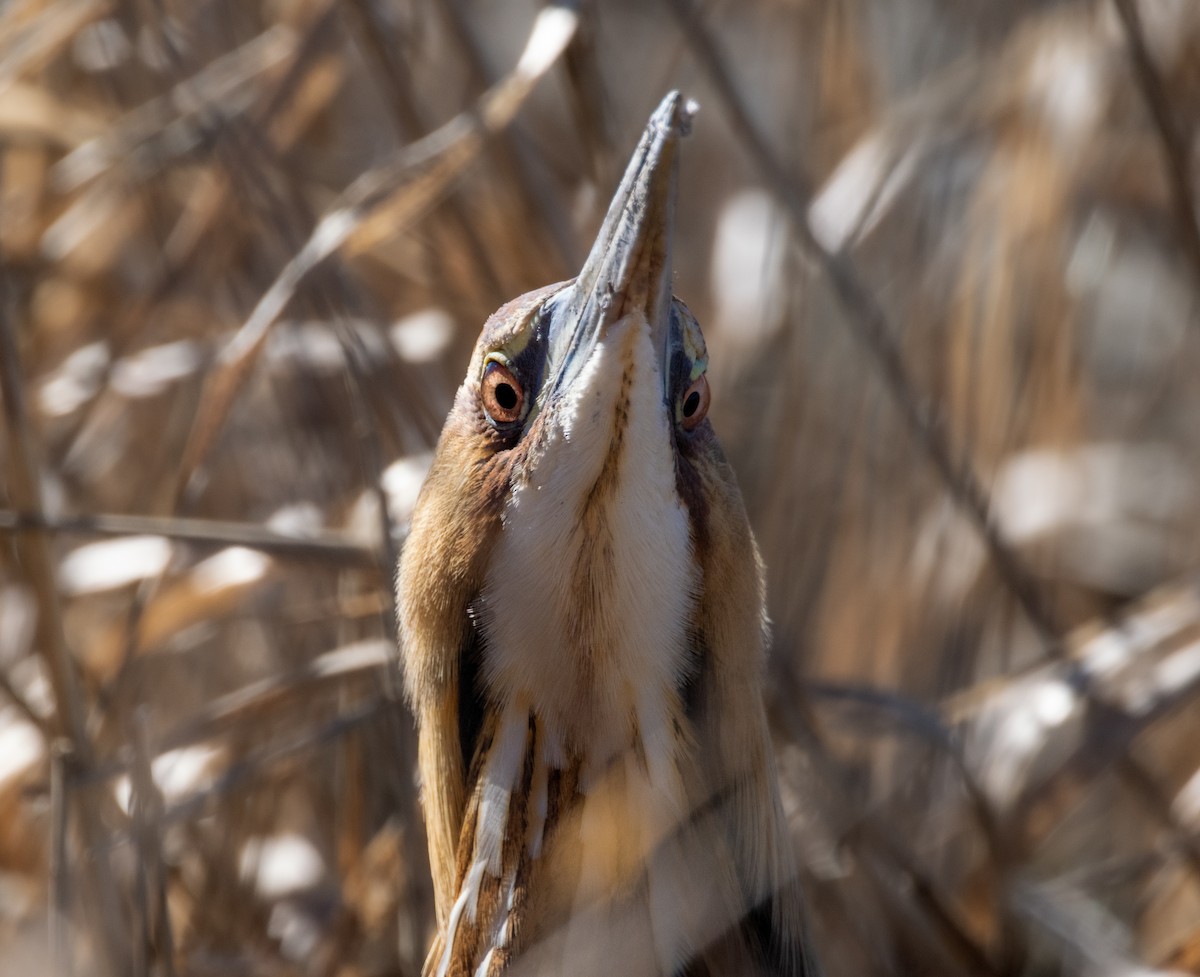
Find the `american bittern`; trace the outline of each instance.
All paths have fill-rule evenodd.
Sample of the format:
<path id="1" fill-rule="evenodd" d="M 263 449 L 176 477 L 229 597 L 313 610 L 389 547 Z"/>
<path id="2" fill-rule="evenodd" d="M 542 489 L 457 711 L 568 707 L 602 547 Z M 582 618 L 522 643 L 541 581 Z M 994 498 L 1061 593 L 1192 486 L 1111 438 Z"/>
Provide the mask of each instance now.
<path id="1" fill-rule="evenodd" d="M 580 276 L 512 300 L 487 321 L 441 437 L 400 565 L 399 608 L 407 686 L 419 723 L 419 761 L 439 929 L 425 966 L 426 975 L 555 974 L 810 974 L 762 699 L 765 633 L 763 572 L 738 489 L 706 416 L 709 402 L 705 345 L 696 319 L 671 293 L 670 250 L 678 151 L 693 110 L 672 92 L 652 115 Z"/>

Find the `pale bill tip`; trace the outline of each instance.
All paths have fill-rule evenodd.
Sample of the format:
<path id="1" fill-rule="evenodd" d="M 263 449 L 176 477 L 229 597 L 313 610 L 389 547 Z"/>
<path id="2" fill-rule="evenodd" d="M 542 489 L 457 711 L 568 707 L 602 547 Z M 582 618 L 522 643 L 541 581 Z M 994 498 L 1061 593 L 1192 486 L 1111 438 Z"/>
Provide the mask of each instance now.
<path id="1" fill-rule="evenodd" d="M 696 100 L 684 97 L 678 90 L 671 90 L 662 100 L 651 117 L 651 126 L 664 135 L 689 136 L 691 131 L 693 120 L 700 107 Z"/>

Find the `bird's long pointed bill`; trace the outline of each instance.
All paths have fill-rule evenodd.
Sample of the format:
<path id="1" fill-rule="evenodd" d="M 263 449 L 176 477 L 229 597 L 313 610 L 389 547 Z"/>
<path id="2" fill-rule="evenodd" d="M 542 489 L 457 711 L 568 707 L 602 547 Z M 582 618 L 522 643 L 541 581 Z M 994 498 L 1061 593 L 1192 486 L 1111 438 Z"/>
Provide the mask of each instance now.
<path id="1" fill-rule="evenodd" d="M 658 353 L 660 370 L 665 374 L 671 295 L 671 255 L 680 139 L 688 133 L 696 107 L 675 90 L 666 96 L 652 115 L 615 194 L 594 245 L 576 281 L 559 295 L 553 323 L 551 359 L 561 387 L 569 383 L 607 327 L 635 310 L 643 313 L 650 325 L 653 344 Z"/>

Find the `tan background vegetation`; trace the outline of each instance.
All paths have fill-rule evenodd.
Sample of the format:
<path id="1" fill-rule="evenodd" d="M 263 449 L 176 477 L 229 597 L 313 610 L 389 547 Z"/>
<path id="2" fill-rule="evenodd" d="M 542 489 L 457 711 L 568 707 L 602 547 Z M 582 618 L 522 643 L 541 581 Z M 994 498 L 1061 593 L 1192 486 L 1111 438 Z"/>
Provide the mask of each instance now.
<path id="1" fill-rule="evenodd" d="M 535 5 L 437 0 L 12 0 L 0 7 L 0 360 L 5 418 L 0 463 L 0 974 L 417 974 L 430 928 L 431 899 L 413 777 L 412 721 L 393 693 L 392 567 L 429 453 L 483 318 L 515 294 L 574 274 L 647 113 L 674 86 L 702 104 L 683 162 L 675 291 L 697 312 L 710 343 L 716 427 L 739 473 L 768 567 L 775 638 L 768 691 L 784 786 L 820 953 L 829 974 L 1200 974 L 1200 242 L 1196 204 L 1200 110 L 1200 8 L 1188 0 L 775 0 L 589 4 L 542 80 L 511 74 L 535 25 Z"/>

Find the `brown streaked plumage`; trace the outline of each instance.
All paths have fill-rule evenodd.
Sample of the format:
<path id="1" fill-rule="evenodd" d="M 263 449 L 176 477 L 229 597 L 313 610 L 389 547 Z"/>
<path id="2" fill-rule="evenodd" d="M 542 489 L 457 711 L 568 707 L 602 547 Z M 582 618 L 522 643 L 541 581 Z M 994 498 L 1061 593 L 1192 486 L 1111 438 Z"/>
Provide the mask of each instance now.
<path id="1" fill-rule="evenodd" d="M 419 759 L 439 929 L 425 974 L 812 974 L 762 702 L 765 633 L 762 569 L 736 484 L 707 420 L 707 360 L 700 329 L 686 307 L 670 295 L 670 245 L 678 148 L 693 111 L 673 92 L 652 116 L 579 278 L 528 294 L 503 307 L 487 321 L 438 446 L 399 569 L 399 610 L 407 688 L 419 723 Z"/>

